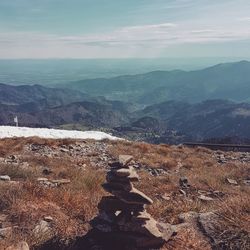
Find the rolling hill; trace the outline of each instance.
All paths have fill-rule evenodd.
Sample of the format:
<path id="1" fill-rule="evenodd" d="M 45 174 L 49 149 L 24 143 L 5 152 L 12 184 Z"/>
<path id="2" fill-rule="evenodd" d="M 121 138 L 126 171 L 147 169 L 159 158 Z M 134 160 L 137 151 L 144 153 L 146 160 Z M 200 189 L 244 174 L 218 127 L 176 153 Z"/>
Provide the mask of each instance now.
<path id="1" fill-rule="evenodd" d="M 12 86 L 5 84 L 0 84 L 0 125 L 13 125 L 13 119 L 17 114 L 21 126 L 78 129 L 97 129 L 112 132 L 117 136 L 135 140 L 143 140 L 156 143 L 178 143 L 188 140 L 200 141 L 215 138 L 235 137 L 245 139 L 250 139 L 250 106 L 249 102 L 250 84 L 250 62 L 243 61 L 236 63 L 219 64 L 203 70 L 186 72 L 177 70 L 168 72 L 159 71 L 133 76 L 124 76 L 108 79 L 85 80 L 71 85 L 78 90 L 51 88 L 35 85 Z"/>
<path id="2" fill-rule="evenodd" d="M 249 92 L 250 94 L 250 62 L 246 61 L 239 61 L 241 62 L 219 64 L 202 70 L 192 71 L 183 71 L 179 70 L 169 71 L 156 71 L 144 74 L 121 76 L 108 79 L 104 78 L 83 80 L 68 84 L 66 87 L 73 89 L 80 90 L 93 96 L 97 96 L 101 95 L 109 99 L 114 100 L 128 101 L 145 105 L 150 105 L 171 100 L 184 101 L 193 103 L 211 99 L 226 99 L 238 102 L 250 102 Z"/>
<path id="3" fill-rule="evenodd" d="M 39 85 L 24 85 L 16 86 L 0 83 L 0 103 L 8 105 L 20 105 L 30 103 L 38 103 L 41 105 L 52 107 L 63 105 L 78 101 L 89 100 L 94 99 L 88 96 L 88 95 L 83 93 L 79 91 L 65 89 L 59 88 L 50 88 Z"/>
<path id="4" fill-rule="evenodd" d="M 238 137 L 241 138 L 250 138 L 250 104 L 246 103 L 236 103 L 224 100 L 208 100 L 200 103 L 192 104 L 184 102 L 170 101 L 150 106 L 136 113 L 134 117 L 151 117 L 159 121 L 165 129 L 175 130 L 182 134 L 186 135 L 190 139 L 196 141 L 200 141 L 212 138 Z"/>

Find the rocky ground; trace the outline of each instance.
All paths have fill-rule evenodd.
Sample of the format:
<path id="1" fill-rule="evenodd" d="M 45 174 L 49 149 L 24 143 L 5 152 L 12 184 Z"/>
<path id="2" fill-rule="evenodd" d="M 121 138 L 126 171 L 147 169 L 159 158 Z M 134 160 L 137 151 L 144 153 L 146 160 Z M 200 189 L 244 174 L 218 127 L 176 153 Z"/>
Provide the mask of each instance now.
<path id="1" fill-rule="evenodd" d="M 97 206 L 103 196 L 108 194 L 100 187 L 105 181 L 105 175 L 110 169 L 110 163 L 117 160 L 119 155 L 133 155 L 133 167 L 138 173 L 140 180 L 135 186 L 153 200 L 153 204 L 147 208 L 147 212 L 160 223 L 171 225 L 174 234 L 161 249 L 250 249 L 250 153 L 214 151 L 203 148 L 189 148 L 182 146 L 152 145 L 144 143 L 134 143 L 126 141 L 50 140 L 36 138 L 18 139 L 1 139 L 0 145 L 0 249 L 24 249 L 10 246 L 22 241 L 27 242 L 31 249 L 76 249 L 77 245 L 91 229 L 89 222 L 98 214 Z"/>

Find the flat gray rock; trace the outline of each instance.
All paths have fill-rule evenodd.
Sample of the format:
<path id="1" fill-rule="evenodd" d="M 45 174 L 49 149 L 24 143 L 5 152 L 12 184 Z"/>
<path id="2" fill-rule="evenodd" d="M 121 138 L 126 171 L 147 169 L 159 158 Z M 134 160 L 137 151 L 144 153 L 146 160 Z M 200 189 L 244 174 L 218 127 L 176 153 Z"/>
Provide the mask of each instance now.
<path id="1" fill-rule="evenodd" d="M 142 192 L 135 188 L 134 188 L 129 192 L 113 192 L 113 194 L 126 203 L 133 204 L 145 204 L 149 205 L 153 204 L 153 201 L 147 196 Z"/>
<path id="2" fill-rule="evenodd" d="M 9 181 L 12 179 L 7 175 L 1 175 L 0 178 L 1 181 Z"/>
<path id="3" fill-rule="evenodd" d="M 124 202 L 117 198 L 113 196 L 106 196 L 105 198 L 104 196 L 98 205 L 98 209 L 101 210 L 114 212 L 119 211 L 140 211 L 144 210 L 144 209 L 143 205 L 133 204 L 129 204 Z"/>
<path id="4" fill-rule="evenodd" d="M 55 184 L 61 185 L 65 184 L 69 184 L 71 181 L 68 179 L 59 179 L 57 180 L 52 180 L 51 182 Z"/>
<path id="5" fill-rule="evenodd" d="M 132 222 L 128 222 L 119 226 L 119 228 L 121 231 L 128 232 L 134 232 L 142 234 L 146 236 L 150 236 L 154 238 L 162 238 L 163 235 L 162 234 L 158 228 L 157 226 L 157 222 L 152 218 L 149 220 L 147 220 L 143 223 L 137 222 L 139 223 Z"/>
<path id="6" fill-rule="evenodd" d="M 157 226 L 159 230 L 162 234 L 163 239 L 167 242 L 173 235 L 175 232 L 174 228 L 171 224 L 165 223 L 157 223 Z"/>
<path id="7" fill-rule="evenodd" d="M 140 212 L 135 216 L 137 217 L 133 217 L 137 219 L 135 220 L 143 220 L 141 221 L 147 220 L 151 220 L 152 218 L 150 214 L 145 211 L 147 210 L 145 210 Z"/>
<path id="8" fill-rule="evenodd" d="M 134 174 L 130 174 L 129 176 L 124 177 L 120 177 L 116 175 L 113 171 L 112 171 L 108 173 L 106 177 L 107 182 L 109 182 L 109 183 L 113 181 L 118 182 L 122 182 L 120 183 L 127 182 L 137 182 L 139 181 L 139 177 L 136 172 Z"/>
<path id="9" fill-rule="evenodd" d="M 226 179 L 229 184 L 234 185 L 238 185 L 238 182 L 236 180 L 229 178 Z"/>
<path id="10" fill-rule="evenodd" d="M 196 221 L 197 217 L 198 219 L 199 213 L 191 211 L 189 212 L 179 214 L 179 216 L 178 216 L 180 221 L 183 223 L 188 223 L 186 222 L 190 223 Z"/>
<path id="11" fill-rule="evenodd" d="M 210 197 L 204 195 L 200 195 L 199 197 L 198 195 L 198 199 L 202 201 L 213 201 L 214 199 Z"/>
<path id="12" fill-rule="evenodd" d="M 102 186 L 104 189 L 106 191 L 112 194 L 113 194 L 113 191 L 128 191 L 128 192 L 132 190 L 133 189 L 133 185 L 129 182 L 125 183 L 117 182 L 109 182 L 102 185 Z"/>
<path id="13" fill-rule="evenodd" d="M 219 239 L 219 236 L 216 230 L 217 227 L 218 229 L 219 221 L 219 216 L 212 212 L 207 212 L 209 213 L 204 213 L 200 214 L 198 218 L 198 222 L 204 234 L 212 240 L 212 242 L 217 243 Z"/>
<path id="14" fill-rule="evenodd" d="M 127 166 L 127 164 L 133 160 L 133 156 L 129 155 L 119 155 L 119 163 L 123 166 Z"/>
<path id="15" fill-rule="evenodd" d="M 113 173 L 118 176 L 120 177 L 124 177 L 133 176 L 137 175 L 134 169 L 132 168 L 134 167 L 129 167 L 127 168 L 123 168 L 112 171 L 112 173 Z"/>

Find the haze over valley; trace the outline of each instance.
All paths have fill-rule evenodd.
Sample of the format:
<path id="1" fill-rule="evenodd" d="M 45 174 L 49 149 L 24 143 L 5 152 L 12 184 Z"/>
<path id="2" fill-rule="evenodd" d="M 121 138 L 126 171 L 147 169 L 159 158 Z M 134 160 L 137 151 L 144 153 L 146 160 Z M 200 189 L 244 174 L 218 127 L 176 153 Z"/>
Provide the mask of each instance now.
<path id="1" fill-rule="evenodd" d="M 76 129 L 84 130 L 89 129 L 103 130 L 125 138 L 156 143 L 179 143 L 187 141 L 206 141 L 212 139 L 218 140 L 249 141 L 250 101 L 250 62 L 246 61 L 219 64 L 203 69 L 188 71 L 181 70 L 159 71 L 154 71 L 143 74 L 127 75 L 108 78 L 85 79 L 68 83 L 61 83 L 53 87 L 48 84 L 43 85 L 16 85 L 0 84 L 0 91 L 1 108 L 0 119 L 2 125 L 12 125 L 15 115 L 19 118 L 20 125 L 31 127 L 42 127 Z"/>

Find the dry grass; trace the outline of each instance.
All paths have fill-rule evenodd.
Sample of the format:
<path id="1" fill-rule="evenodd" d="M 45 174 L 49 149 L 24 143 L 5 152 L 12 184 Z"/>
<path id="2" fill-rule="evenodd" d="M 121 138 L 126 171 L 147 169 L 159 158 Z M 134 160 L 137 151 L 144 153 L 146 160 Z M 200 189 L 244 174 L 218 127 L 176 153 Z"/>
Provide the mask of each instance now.
<path id="1" fill-rule="evenodd" d="M 0 175 L 7 175 L 11 177 L 11 179 L 20 179 L 24 180 L 31 179 L 37 177 L 37 173 L 36 169 L 27 168 L 23 168 L 17 165 L 14 166 L 9 164 L 0 164 Z"/>
<path id="2" fill-rule="evenodd" d="M 233 228 L 237 228 L 240 230 L 246 231 L 250 232 L 250 200 L 249 193 L 245 192 L 244 192 L 240 195 L 229 197 L 226 201 L 222 201 L 219 205 L 219 212 L 220 216 L 222 216 L 229 227 Z"/>
<path id="3" fill-rule="evenodd" d="M 112 143 L 112 147 L 110 147 L 110 152 L 114 157 L 118 157 L 120 154 L 124 154 L 125 151 L 127 153 L 125 154 L 133 155 L 135 160 L 141 162 L 141 163 L 151 167 L 161 167 L 166 169 L 170 169 L 176 167 L 178 160 L 179 160 L 183 159 L 184 155 L 182 154 L 180 149 L 173 150 L 171 147 L 164 145 L 153 145 L 145 143 L 133 143 L 125 141 L 120 141 L 122 142 L 114 142 Z M 171 157 L 174 155 L 176 157 Z"/>
<path id="4" fill-rule="evenodd" d="M 5 184 L 0 187 L 0 211 L 3 211 L 8 214 L 9 220 L 14 225 L 18 225 L 22 228 L 21 232 L 17 230 L 17 234 L 12 236 L 13 239 L 20 238 L 24 238 L 32 245 L 43 243 L 34 238 L 31 233 L 35 225 L 46 216 L 51 216 L 54 218 L 53 222 L 54 234 L 59 236 L 62 239 L 74 237 L 85 233 L 88 227 L 88 222 L 96 213 L 97 205 L 103 194 L 103 192 L 99 184 L 103 182 L 103 176 L 102 172 L 92 172 L 90 171 L 83 173 L 76 172 L 70 173 L 71 179 L 71 184 L 58 188 L 46 188 L 34 182 L 26 182 L 22 185 L 9 185 Z"/>
<path id="5" fill-rule="evenodd" d="M 5 245 L 21 239 L 26 240 L 32 247 L 46 240 L 34 238 L 32 234 L 35 225 L 46 216 L 53 216 L 53 233 L 63 240 L 73 239 L 77 236 L 85 234 L 89 228 L 88 221 L 96 215 L 98 202 L 104 194 L 101 185 L 105 180 L 105 172 L 90 164 L 90 157 L 100 157 L 96 151 L 80 158 L 76 158 L 66 154 L 61 157 L 48 157 L 30 152 L 24 152 L 25 145 L 34 144 L 55 148 L 76 143 L 71 140 L 50 140 L 35 138 L 22 139 L 8 139 L 0 140 L 0 156 L 5 157 L 12 154 L 18 154 L 22 162 L 28 162 L 29 167 L 25 168 L 16 165 L 4 164 L 0 165 L 0 174 L 6 174 L 15 180 L 20 181 L 19 184 L 0 183 L 0 213 L 8 214 L 8 220 L 14 225 L 19 227 L 11 236 L 4 241 L 0 241 L 0 249 L 4 249 Z M 241 181 L 249 176 L 250 167 L 243 164 L 229 163 L 221 166 L 211 157 L 212 151 L 201 148 L 195 149 L 162 145 L 152 145 L 145 143 L 133 143 L 125 141 L 113 142 L 106 141 L 110 158 L 116 158 L 121 154 L 131 154 L 138 163 L 153 168 L 162 168 L 169 171 L 166 175 L 154 177 L 142 169 L 138 172 L 142 181 L 134 185 L 154 199 L 154 204 L 147 209 L 157 220 L 174 224 L 179 222 L 178 215 L 183 212 L 194 211 L 200 212 L 211 211 L 217 211 L 223 219 L 225 228 L 236 234 L 243 231 L 250 233 L 250 213 L 249 186 L 232 186 L 227 183 L 226 178 L 236 179 L 241 185 Z M 166 249 L 211 249 L 203 240 L 199 241 L 193 231 L 186 234 L 180 235 L 171 242 Z M 37 177 L 46 177 L 50 179 L 58 179 L 62 178 L 71 180 L 70 184 L 64 185 L 57 188 L 44 187 L 36 181 Z M 222 192 L 224 196 L 216 197 L 210 202 L 202 202 L 197 198 L 199 190 L 210 192 L 216 190 Z M 186 176 L 191 184 L 191 188 L 186 197 L 180 193 L 179 180 L 181 176 Z M 48 176 L 42 176 L 43 167 L 49 167 L 53 172 Z M 247 243 L 243 236 L 241 244 L 243 250 Z M 85 170 L 77 166 L 83 164 L 87 165 Z M 169 197 L 169 201 L 163 198 L 164 195 Z M 87 141 L 88 146 L 95 142 Z M 182 242 L 187 242 L 183 246 Z"/>
<path id="6" fill-rule="evenodd" d="M 237 163 L 228 163 L 224 165 L 220 165 L 211 157 L 212 151 L 208 149 L 202 148 L 193 149 L 187 148 L 171 147 L 163 145 L 156 146 L 144 143 L 115 142 L 110 148 L 110 153 L 116 157 L 120 154 L 124 153 L 133 155 L 137 161 L 151 167 L 161 167 L 170 170 L 176 170 L 175 174 L 170 174 L 163 177 L 153 177 L 149 174 L 144 172 L 139 173 L 143 180 L 137 186 L 156 201 L 148 210 L 156 219 L 171 223 L 178 223 L 178 214 L 190 211 L 202 212 L 211 211 L 218 211 L 223 219 L 224 227 L 231 230 L 234 229 L 235 232 L 244 231 L 250 233 L 250 192 L 249 187 L 243 185 L 235 186 L 229 184 L 225 179 L 232 178 L 242 185 L 242 180 L 249 178 L 250 169 L 249 165 Z M 216 197 L 215 196 L 214 201 L 208 202 L 201 201 L 197 198 L 199 190 L 208 192 L 219 191 L 225 195 Z M 181 176 L 187 177 L 191 186 L 191 190 L 186 197 L 180 194 L 180 189 L 178 181 Z M 170 200 L 165 200 L 161 198 L 164 195 L 168 195 Z M 181 167 L 177 167 L 177 162 L 181 163 Z M 242 242 L 242 249 L 246 243 Z M 165 162 L 172 163 L 166 166 Z"/>
<path id="7" fill-rule="evenodd" d="M 9 155 L 18 153 L 22 151 L 24 146 L 30 144 L 42 145 L 46 145 L 52 147 L 57 147 L 63 145 L 75 144 L 76 140 L 70 139 L 60 139 L 56 140 L 52 139 L 45 139 L 37 137 L 30 137 L 28 138 L 9 138 L 1 139 L 0 142 L 0 157 L 7 156 Z"/>

